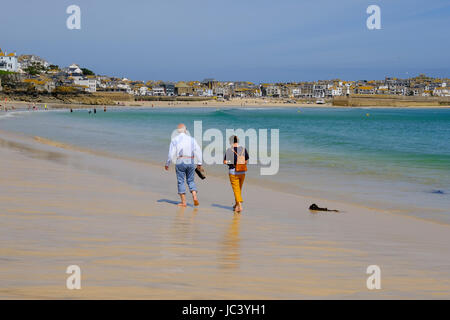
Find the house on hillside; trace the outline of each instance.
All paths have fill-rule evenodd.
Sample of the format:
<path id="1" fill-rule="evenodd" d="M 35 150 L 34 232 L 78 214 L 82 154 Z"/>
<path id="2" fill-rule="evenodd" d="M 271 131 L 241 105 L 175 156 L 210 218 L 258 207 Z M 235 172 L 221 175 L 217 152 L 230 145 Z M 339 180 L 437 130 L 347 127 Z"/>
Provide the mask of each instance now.
<path id="1" fill-rule="evenodd" d="M 83 73 L 80 67 L 76 64 L 72 64 L 66 69 L 66 73 L 72 76 L 82 76 L 83 74 Z"/>
<path id="2" fill-rule="evenodd" d="M 74 78 L 73 82 L 74 84 L 85 88 L 85 91 L 88 92 L 93 93 L 97 91 L 97 81 L 95 78 L 81 77 L 83 78 L 76 77 L 78 78 Z"/>
<path id="3" fill-rule="evenodd" d="M 17 72 L 19 67 L 18 60 L 18 59 L 15 53 L 11 53 L 3 52 L 0 48 L 0 70 L 4 71 L 13 72 Z"/>
<path id="4" fill-rule="evenodd" d="M 22 55 L 18 57 L 19 67 L 22 71 L 23 70 L 35 64 L 37 64 L 41 65 L 41 66 L 46 69 L 51 65 L 47 61 L 43 59 L 36 55 Z"/>

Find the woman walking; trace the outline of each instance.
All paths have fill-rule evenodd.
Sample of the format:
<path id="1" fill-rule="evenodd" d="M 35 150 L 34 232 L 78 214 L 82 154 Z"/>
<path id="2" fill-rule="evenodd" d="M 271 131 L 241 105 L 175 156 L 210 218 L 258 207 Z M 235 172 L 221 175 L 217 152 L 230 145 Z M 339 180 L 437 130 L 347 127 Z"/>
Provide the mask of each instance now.
<path id="1" fill-rule="evenodd" d="M 227 164 L 229 168 L 229 177 L 232 188 L 234 193 L 235 199 L 234 212 L 240 212 L 243 210 L 242 203 L 243 202 L 242 195 L 242 189 L 247 169 L 247 165 L 249 157 L 247 150 L 243 147 L 238 144 L 239 141 L 237 136 L 230 136 L 230 143 L 231 147 L 227 149 L 224 159 L 224 164 Z"/>

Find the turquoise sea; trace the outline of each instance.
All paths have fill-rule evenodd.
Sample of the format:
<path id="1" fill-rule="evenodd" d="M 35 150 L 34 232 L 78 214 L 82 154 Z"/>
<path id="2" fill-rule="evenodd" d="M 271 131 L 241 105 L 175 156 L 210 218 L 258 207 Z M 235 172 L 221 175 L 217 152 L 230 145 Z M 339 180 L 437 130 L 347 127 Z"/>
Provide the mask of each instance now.
<path id="1" fill-rule="evenodd" d="M 273 176 L 260 176 L 256 165 L 251 168 L 248 175 L 250 180 L 258 181 L 270 188 L 282 189 L 288 192 L 356 203 L 369 207 L 386 209 L 399 214 L 411 215 L 450 224 L 450 109 L 332 108 L 230 108 L 223 109 L 207 108 L 194 108 L 110 109 L 105 113 L 99 107 L 96 114 L 89 114 L 87 110 L 74 110 L 73 114 L 66 110 L 27 112 L 12 112 L 0 114 L 0 129 L 49 139 L 118 156 L 163 164 L 166 159 L 171 133 L 178 123 L 184 122 L 191 131 L 195 120 L 203 120 L 203 132 L 209 128 L 226 129 L 280 129 L 280 172 Z M 206 169 L 215 175 L 227 175 L 224 166 L 217 165 Z"/>

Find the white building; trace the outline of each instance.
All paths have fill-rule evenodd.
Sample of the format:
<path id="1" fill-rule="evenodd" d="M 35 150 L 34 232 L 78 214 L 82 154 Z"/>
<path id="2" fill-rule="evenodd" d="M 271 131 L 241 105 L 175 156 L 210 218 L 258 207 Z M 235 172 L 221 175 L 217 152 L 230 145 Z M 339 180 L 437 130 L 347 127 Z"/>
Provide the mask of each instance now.
<path id="1" fill-rule="evenodd" d="M 83 73 L 81 69 L 78 65 L 74 64 L 73 64 L 69 66 L 67 70 L 67 73 L 71 75 L 82 75 Z"/>
<path id="2" fill-rule="evenodd" d="M 277 85 L 269 85 L 265 88 L 266 92 L 266 96 L 273 97 L 280 97 L 281 95 L 281 88 Z"/>
<path id="3" fill-rule="evenodd" d="M 153 87 L 151 91 L 151 95 L 154 96 L 163 96 L 165 95 L 165 91 L 163 87 Z"/>
<path id="4" fill-rule="evenodd" d="M 342 87 L 338 86 L 332 86 L 328 88 L 326 93 L 328 97 L 329 96 L 333 96 L 332 97 L 336 96 L 340 96 L 343 95 L 343 91 Z"/>
<path id="5" fill-rule="evenodd" d="M 117 85 L 117 89 L 119 89 L 121 91 L 125 91 L 129 94 L 132 94 L 133 91 L 130 85 L 126 83 L 118 83 Z"/>
<path id="6" fill-rule="evenodd" d="M 218 87 L 214 89 L 214 91 L 215 95 L 219 97 L 224 97 L 230 95 L 231 91 L 229 87 Z"/>
<path id="7" fill-rule="evenodd" d="M 324 98 L 326 95 L 327 85 L 323 84 L 315 84 L 313 90 L 313 97 L 316 98 Z"/>
<path id="8" fill-rule="evenodd" d="M 446 87 L 438 87 L 433 90 L 433 95 L 436 96 L 445 97 L 449 97 L 450 95 L 450 89 L 449 89 Z"/>
<path id="9" fill-rule="evenodd" d="M 17 72 L 18 70 L 18 59 L 15 53 L 12 53 L 8 54 L 0 49 L 0 70 L 12 72 Z"/>
<path id="10" fill-rule="evenodd" d="M 50 64 L 45 60 L 38 56 L 34 55 L 22 55 L 18 58 L 19 62 L 19 67 L 22 71 L 23 70 L 33 65 L 34 64 L 40 64 L 42 67 L 47 68 L 48 68 Z"/>
<path id="11" fill-rule="evenodd" d="M 200 88 L 202 89 L 197 89 L 196 91 L 198 96 L 202 96 L 211 97 L 213 96 L 213 91 L 212 89 L 208 89 Z"/>
<path id="12" fill-rule="evenodd" d="M 145 86 L 141 86 L 143 87 L 139 87 L 137 94 L 141 96 L 145 96 L 149 94 L 149 88 Z"/>
<path id="13" fill-rule="evenodd" d="M 292 93 L 293 97 L 297 98 L 301 96 L 301 88 L 299 87 L 294 88 L 292 89 Z"/>
<path id="14" fill-rule="evenodd" d="M 92 93 L 97 91 L 97 80 L 95 79 L 84 78 L 78 79 L 74 79 L 74 84 L 79 85 L 85 87 L 85 91 L 87 92 L 91 92 Z"/>

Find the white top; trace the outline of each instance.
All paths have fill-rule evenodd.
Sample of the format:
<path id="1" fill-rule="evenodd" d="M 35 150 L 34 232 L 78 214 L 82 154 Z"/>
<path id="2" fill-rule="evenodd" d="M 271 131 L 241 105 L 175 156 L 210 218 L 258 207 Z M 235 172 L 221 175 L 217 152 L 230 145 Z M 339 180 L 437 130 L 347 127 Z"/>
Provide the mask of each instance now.
<path id="1" fill-rule="evenodd" d="M 193 137 L 190 136 L 185 133 L 181 133 L 171 140 L 168 157 L 166 164 L 167 166 L 172 162 L 180 163 L 193 164 L 195 163 L 195 160 L 197 160 L 196 164 L 201 165 L 202 163 L 202 151 L 200 147 Z"/>

